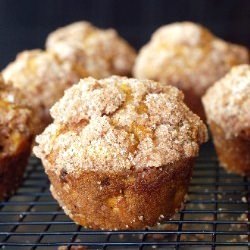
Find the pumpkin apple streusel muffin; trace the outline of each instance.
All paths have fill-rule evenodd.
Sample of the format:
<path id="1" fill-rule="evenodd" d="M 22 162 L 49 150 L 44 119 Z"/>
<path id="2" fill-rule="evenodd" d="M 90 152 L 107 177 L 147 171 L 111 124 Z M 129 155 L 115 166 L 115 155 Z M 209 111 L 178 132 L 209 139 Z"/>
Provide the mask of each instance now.
<path id="1" fill-rule="evenodd" d="M 152 226 L 164 218 L 168 219 L 181 208 L 189 183 L 192 172 L 193 162 L 199 151 L 199 146 L 207 140 L 207 131 L 206 127 L 199 117 L 192 113 L 183 102 L 183 93 L 172 86 L 163 85 L 153 81 L 132 79 L 114 76 L 109 78 L 98 80 L 91 78 L 82 79 L 78 84 L 67 90 L 63 98 L 52 107 L 51 112 L 54 121 L 36 140 L 39 145 L 34 148 L 35 154 L 41 159 L 51 182 L 51 191 L 64 210 L 76 223 L 89 228 L 114 229 L 137 229 Z"/>
<path id="2" fill-rule="evenodd" d="M 136 53 L 132 47 L 112 29 L 100 29 L 85 21 L 77 22 L 58 29 L 50 34 L 47 39 L 46 46 L 47 50 L 53 53 L 63 61 L 71 62 L 74 68 L 74 70 L 82 77 L 80 78 L 91 76 L 97 78 L 102 78 L 114 75 L 119 75 L 130 76 L 135 59 Z"/>
<path id="3" fill-rule="evenodd" d="M 250 65 L 242 65 L 235 67 L 223 78 L 214 84 L 214 86 L 209 89 L 203 98 L 203 102 L 207 117 L 208 122 L 212 133 L 215 146 L 221 164 L 226 170 L 243 175 L 250 175 Z"/>
<path id="4" fill-rule="evenodd" d="M 32 134 L 31 111 L 27 108 L 17 103 L 20 103 L 18 91 L 10 85 L 6 85 L 0 74 L 0 200 L 6 197 L 12 193 L 17 187 L 20 184 L 31 149 L 32 139 Z"/>
<path id="5" fill-rule="evenodd" d="M 54 103 L 63 95 L 65 89 L 66 89 L 79 80 L 79 76 L 73 72 L 72 67 L 67 63 L 61 63 L 53 54 L 37 49 L 38 50 L 25 51 L 17 55 L 16 60 L 8 65 L 3 71 L 3 76 L 6 81 L 13 84 L 22 94 L 27 103 L 33 109 L 33 119 L 35 131 L 35 134 L 39 133 L 51 122 L 51 118 L 49 114 L 49 110 Z"/>
<path id="6" fill-rule="evenodd" d="M 176 86 L 184 92 L 185 97 L 185 101 L 190 108 L 204 120 L 205 116 L 201 101 L 202 96 L 208 88 L 216 81 L 222 77 L 234 66 L 240 64 L 249 62 L 248 50 L 244 47 L 226 42 L 213 35 L 210 31 L 203 27 L 194 23 L 188 22 L 180 22 L 166 25 L 158 29 L 153 35 L 150 42 L 141 49 L 135 63 L 134 74 L 136 78 L 143 78 L 155 80 L 164 83 Z"/>

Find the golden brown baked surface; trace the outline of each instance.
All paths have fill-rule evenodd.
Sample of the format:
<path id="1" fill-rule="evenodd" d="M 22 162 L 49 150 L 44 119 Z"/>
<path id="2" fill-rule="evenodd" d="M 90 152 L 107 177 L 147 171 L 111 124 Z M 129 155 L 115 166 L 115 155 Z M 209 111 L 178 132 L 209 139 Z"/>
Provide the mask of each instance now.
<path id="1" fill-rule="evenodd" d="M 47 39 L 46 46 L 47 50 L 54 53 L 63 61 L 71 62 L 76 72 L 78 72 L 81 78 L 91 76 L 97 78 L 103 78 L 114 74 L 117 75 L 124 75 L 129 76 L 131 73 L 136 54 L 133 48 L 112 29 L 103 30 L 96 27 L 87 22 L 81 21 L 83 22 L 77 22 L 58 29 L 50 34 Z"/>
<path id="2" fill-rule="evenodd" d="M 217 124 L 211 120 L 210 124 L 210 128 L 213 136 L 213 139 L 218 157 L 220 161 L 220 165 L 224 167 L 227 171 L 239 174 L 244 176 L 245 175 L 250 176 L 250 140 L 241 136 L 232 137 L 228 138 L 226 134 L 227 132 Z"/>
<path id="3" fill-rule="evenodd" d="M 218 38 L 205 28 L 194 23 L 188 22 L 175 23 L 161 27 L 153 34 L 150 42 L 141 49 L 135 63 L 134 72 L 135 77 L 142 78 L 151 79 L 176 86 L 183 90 L 185 95 L 192 95 L 192 98 L 187 97 L 186 103 L 201 116 L 203 112 L 196 110 L 197 105 L 201 107 L 200 98 L 205 93 L 206 89 L 230 70 L 232 66 L 249 62 L 248 50 L 244 47 L 226 42 Z M 198 100 L 194 103 L 191 102 L 194 98 Z"/>
<path id="4" fill-rule="evenodd" d="M 62 96 L 65 89 L 69 87 L 74 83 L 78 81 L 79 77 L 76 73 L 74 73 L 69 63 L 61 63 L 53 54 L 40 50 L 32 50 L 30 51 L 25 51 L 17 55 L 16 60 L 8 65 L 3 71 L 3 76 L 7 83 L 10 82 L 19 90 L 26 100 L 27 104 L 32 108 L 37 119 L 35 121 L 36 133 L 41 132 L 48 124 L 51 120 L 49 113 L 50 107 Z"/>
<path id="5" fill-rule="evenodd" d="M 32 136 L 31 111 L 27 108 L 23 106 L 17 105 L 16 102 L 19 98 L 18 93 L 14 88 L 9 85 L 5 85 L 0 74 L 0 199 L 10 194 L 16 187 L 20 183 L 30 152 L 31 145 L 32 141 Z"/>
<path id="6" fill-rule="evenodd" d="M 161 168 L 148 168 L 136 170 L 125 170 L 122 172 L 111 172 L 86 170 L 76 177 L 70 173 L 63 171 L 59 177 L 54 171 L 47 168 L 47 172 L 52 183 L 51 188 L 52 193 L 67 214 L 77 223 L 89 228 L 114 230 L 121 229 L 139 229 L 154 225 L 158 222 L 169 219 L 183 206 L 184 198 L 187 192 L 192 171 L 193 159 L 185 159 L 173 164 L 169 164 Z"/>
<path id="7" fill-rule="evenodd" d="M 207 129 L 201 120 L 189 110 L 183 102 L 183 93 L 171 86 L 165 86 L 153 81 L 132 79 L 115 76 L 101 80 L 96 80 L 92 78 L 86 78 L 66 91 L 64 97 L 50 109 L 55 122 L 49 126 L 42 135 L 38 136 L 36 140 L 40 145 L 34 149 L 37 156 L 43 159 L 44 163 L 59 173 L 62 167 L 76 175 L 84 169 L 108 171 L 122 171 L 133 168 L 138 169 L 149 167 L 159 167 L 186 158 L 191 158 L 197 156 L 200 144 L 207 140 Z"/>
<path id="8" fill-rule="evenodd" d="M 250 139 L 250 65 L 239 65 L 241 66 L 234 67 L 227 75 L 217 82 L 209 89 L 203 98 L 203 102 L 205 109 L 207 117 L 209 123 L 213 122 L 219 125 L 223 129 L 226 138 L 230 138 L 239 136 Z"/>

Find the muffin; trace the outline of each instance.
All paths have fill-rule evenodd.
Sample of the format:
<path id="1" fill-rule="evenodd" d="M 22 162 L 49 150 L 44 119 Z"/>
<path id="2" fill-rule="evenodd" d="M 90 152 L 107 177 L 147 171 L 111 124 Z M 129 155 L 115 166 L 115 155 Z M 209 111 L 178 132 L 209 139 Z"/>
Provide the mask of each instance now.
<path id="1" fill-rule="evenodd" d="M 65 89 L 72 85 L 74 83 L 78 82 L 79 77 L 73 70 L 69 63 L 62 63 L 51 53 L 40 50 L 32 50 L 30 51 L 25 51 L 19 54 L 14 62 L 10 63 L 3 71 L 3 77 L 7 82 L 12 82 L 17 89 L 22 93 L 27 103 L 31 107 L 34 112 L 34 116 L 33 118 L 35 125 L 35 134 L 39 133 L 51 122 L 51 118 L 49 114 L 49 109 L 63 94 Z"/>
<path id="2" fill-rule="evenodd" d="M 23 106 L 15 104 L 19 97 L 18 97 L 17 91 L 10 85 L 5 85 L 0 74 L 0 200 L 6 197 L 12 193 L 17 187 L 20 183 L 23 175 L 28 158 L 30 154 L 32 140 L 31 125 L 31 111 L 27 108 Z"/>
<path id="3" fill-rule="evenodd" d="M 112 75 L 120 75 L 129 76 L 131 73 L 136 54 L 133 48 L 112 29 L 103 30 L 96 27 L 87 22 L 81 21 L 68 25 L 53 32 L 48 36 L 46 44 L 47 50 L 55 54 L 63 61 L 67 61 L 72 63 L 75 70 L 80 74 L 81 78 L 91 76 L 97 78 L 103 78 Z"/>
<path id="4" fill-rule="evenodd" d="M 212 134 L 217 153 L 221 164 L 226 170 L 242 175 L 250 176 L 250 65 L 241 65 L 235 67 L 223 78 L 214 84 L 214 86 L 209 89 L 203 98 L 203 103 Z"/>
<path id="5" fill-rule="evenodd" d="M 192 113 L 183 102 L 183 93 L 171 86 L 165 86 L 153 81 L 131 79 L 124 77 L 113 76 L 109 78 L 98 80 L 91 78 L 86 78 L 76 85 L 67 90 L 63 98 L 52 107 L 51 112 L 54 122 L 45 129 L 44 133 L 36 138 L 38 146 L 33 149 L 35 153 L 42 161 L 51 182 L 51 192 L 67 214 L 77 223 L 86 227 L 98 229 L 134 229 L 152 226 L 163 218 L 168 219 L 181 208 L 189 183 L 192 172 L 193 162 L 198 153 L 200 144 L 206 141 L 207 137 L 206 127 L 197 115 Z"/>
<path id="6" fill-rule="evenodd" d="M 230 70 L 232 66 L 244 63 L 248 63 L 249 59 L 247 49 L 241 46 L 232 44 L 224 41 L 216 37 L 205 28 L 199 25 L 189 22 L 182 22 L 164 26 L 158 29 L 153 35 L 150 42 L 141 49 L 135 63 L 134 72 L 135 77 L 151 79 L 176 86 L 184 92 L 186 104 L 197 114 L 204 120 L 205 116 L 201 101 L 201 97 L 209 86 L 222 77 Z"/>

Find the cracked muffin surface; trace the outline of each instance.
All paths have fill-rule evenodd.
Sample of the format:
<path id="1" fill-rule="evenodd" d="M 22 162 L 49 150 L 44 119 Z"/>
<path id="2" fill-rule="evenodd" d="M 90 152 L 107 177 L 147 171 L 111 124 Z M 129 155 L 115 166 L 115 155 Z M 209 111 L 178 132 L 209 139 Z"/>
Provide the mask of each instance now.
<path id="1" fill-rule="evenodd" d="M 176 86 L 184 91 L 187 105 L 204 119 L 204 115 L 201 102 L 201 96 L 205 93 L 206 89 L 223 76 L 234 66 L 240 64 L 249 62 L 248 50 L 242 46 L 237 45 L 226 42 L 213 35 L 209 30 L 197 24 L 189 22 L 183 22 L 166 25 L 158 29 L 152 36 L 150 42 L 143 47 L 138 55 L 134 69 L 134 75 L 138 78 L 144 78 L 151 79 Z"/>
<path id="2" fill-rule="evenodd" d="M 64 97 L 52 107 L 51 112 L 54 122 L 40 135 L 36 139 L 38 145 L 34 149 L 35 154 L 42 159 L 45 169 L 51 181 L 51 192 L 68 215 L 76 222 L 86 227 L 106 229 L 136 229 L 154 225 L 163 218 L 168 219 L 181 208 L 185 197 L 192 172 L 193 162 L 198 153 L 200 144 L 207 140 L 207 132 L 206 127 L 199 117 L 191 112 L 183 102 L 183 94 L 178 89 L 152 81 L 114 76 L 109 78 L 98 80 L 91 78 L 86 78 L 66 91 Z"/>
<path id="3" fill-rule="evenodd" d="M 27 107 L 20 105 L 19 97 L 18 91 L 10 85 L 6 85 L 0 74 L 0 199 L 7 196 L 12 193 L 20 183 L 22 179 L 22 177 L 30 152 L 32 140 L 33 136 L 32 135 L 31 111 Z"/>
<path id="4" fill-rule="evenodd" d="M 32 109 L 36 117 L 35 122 L 36 134 L 42 131 L 48 124 L 51 120 L 49 113 L 50 108 L 63 94 L 65 89 L 69 87 L 74 83 L 78 81 L 79 77 L 76 73 L 74 73 L 69 63 L 61 63 L 53 54 L 40 50 L 32 50 L 30 51 L 25 51 L 19 54 L 14 62 L 10 63 L 3 71 L 3 76 L 7 83 L 10 82 L 20 91 L 27 103 Z"/>
<path id="5" fill-rule="evenodd" d="M 85 21 L 77 22 L 58 29 L 50 34 L 49 35 L 46 42 L 46 49 L 56 54 L 61 60 L 71 62 L 74 68 L 74 70 L 78 72 L 81 78 L 91 76 L 97 78 L 103 78 L 112 75 L 122 75 L 129 76 L 131 73 L 136 54 L 134 50 L 124 39 L 119 36 L 115 30 L 111 29 L 100 29 Z"/>

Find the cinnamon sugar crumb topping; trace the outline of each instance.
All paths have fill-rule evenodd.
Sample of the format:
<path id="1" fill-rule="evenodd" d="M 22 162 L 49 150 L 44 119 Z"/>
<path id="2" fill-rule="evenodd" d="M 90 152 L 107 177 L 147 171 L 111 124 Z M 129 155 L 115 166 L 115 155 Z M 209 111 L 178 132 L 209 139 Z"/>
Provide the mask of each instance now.
<path id="1" fill-rule="evenodd" d="M 163 26 L 154 33 L 149 43 L 142 48 L 136 60 L 134 71 L 134 75 L 138 78 L 143 78 L 156 80 L 160 82 L 177 86 L 184 90 L 188 90 L 192 89 L 198 95 L 202 95 L 208 87 L 230 70 L 231 66 L 249 62 L 248 52 L 246 48 L 226 42 L 216 37 L 205 28 L 197 24 L 189 22 L 183 22 L 179 23 L 175 23 Z"/>
<path id="2" fill-rule="evenodd" d="M 40 144 L 34 148 L 34 153 L 58 172 L 63 167 L 69 172 L 76 172 L 83 169 L 110 171 L 117 171 L 134 168 L 159 167 L 187 157 L 195 157 L 198 153 L 199 145 L 207 140 L 207 131 L 203 122 L 187 108 L 183 101 L 183 94 L 176 88 L 169 86 L 164 86 L 154 81 L 133 79 L 124 77 L 113 76 L 99 81 L 92 78 L 85 78 L 76 85 L 67 90 L 63 98 L 52 107 L 51 114 L 55 122 L 47 128 L 44 133 L 35 139 Z"/>
<path id="3" fill-rule="evenodd" d="M 51 119 L 49 115 L 49 109 L 63 94 L 65 89 L 71 86 L 71 85 L 79 80 L 79 76 L 74 72 L 70 64 L 66 62 L 62 63 L 52 54 L 48 52 L 36 49 L 37 50 L 24 51 L 18 54 L 16 60 L 9 64 L 3 71 L 3 76 L 7 83 L 12 82 L 15 88 L 17 88 L 20 93 L 34 112 L 35 120 L 36 133 L 41 132 Z"/>
<path id="4" fill-rule="evenodd" d="M 20 105 L 18 91 L 11 86 L 10 84 L 6 85 L 3 80 L 2 76 L 0 74 L 0 159 L 13 154 L 17 153 L 25 142 L 29 141 L 31 137 L 31 112 L 27 107 Z"/>
<path id="5" fill-rule="evenodd" d="M 24 93 L 30 93 L 32 97 L 30 101 L 34 102 L 34 105 L 43 105 L 47 108 L 50 108 L 54 103 L 57 100 L 62 96 L 64 90 L 70 86 L 79 79 L 77 75 L 73 72 L 71 66 L 67 63 L 63 63 L 59 62 L 57 58 L 53 54 L 37 49 L 36 50 L 24 51 L 18 54 L 16 60 L 8 65 L 3 72 L 3 76 L 6 81 L 11 81 L 14 85 L 17 88 Z"/>
<path id="6" fill-rule="evenodd" d="M 85 21 L 77 22 L 58 29 L 50 34 L 47 39 L 46 44 L 47 50 L 57 55 L 62 61 L 66 60 L 72 63 L 75 71 L 82 77 L 92 76 L 96 78 L 102 78 L 107 77 L 113 74 L 122 75 L 130 75 L 135 60 L 136 54 L 133 48 L 112 29 L 100 29 Z"/>
<path id="7" fill-rule="evenodd" d="M 209 122 L 213 121 L 220 126 L 221 126 L 228 137 L 236 136 L 242 134 L 250 137 L 250 65 L 241 65 L 233 68 L 227 75 L 217 82 L 208 90 L 206 94 L 203 98 L 203 102 Z"/>

